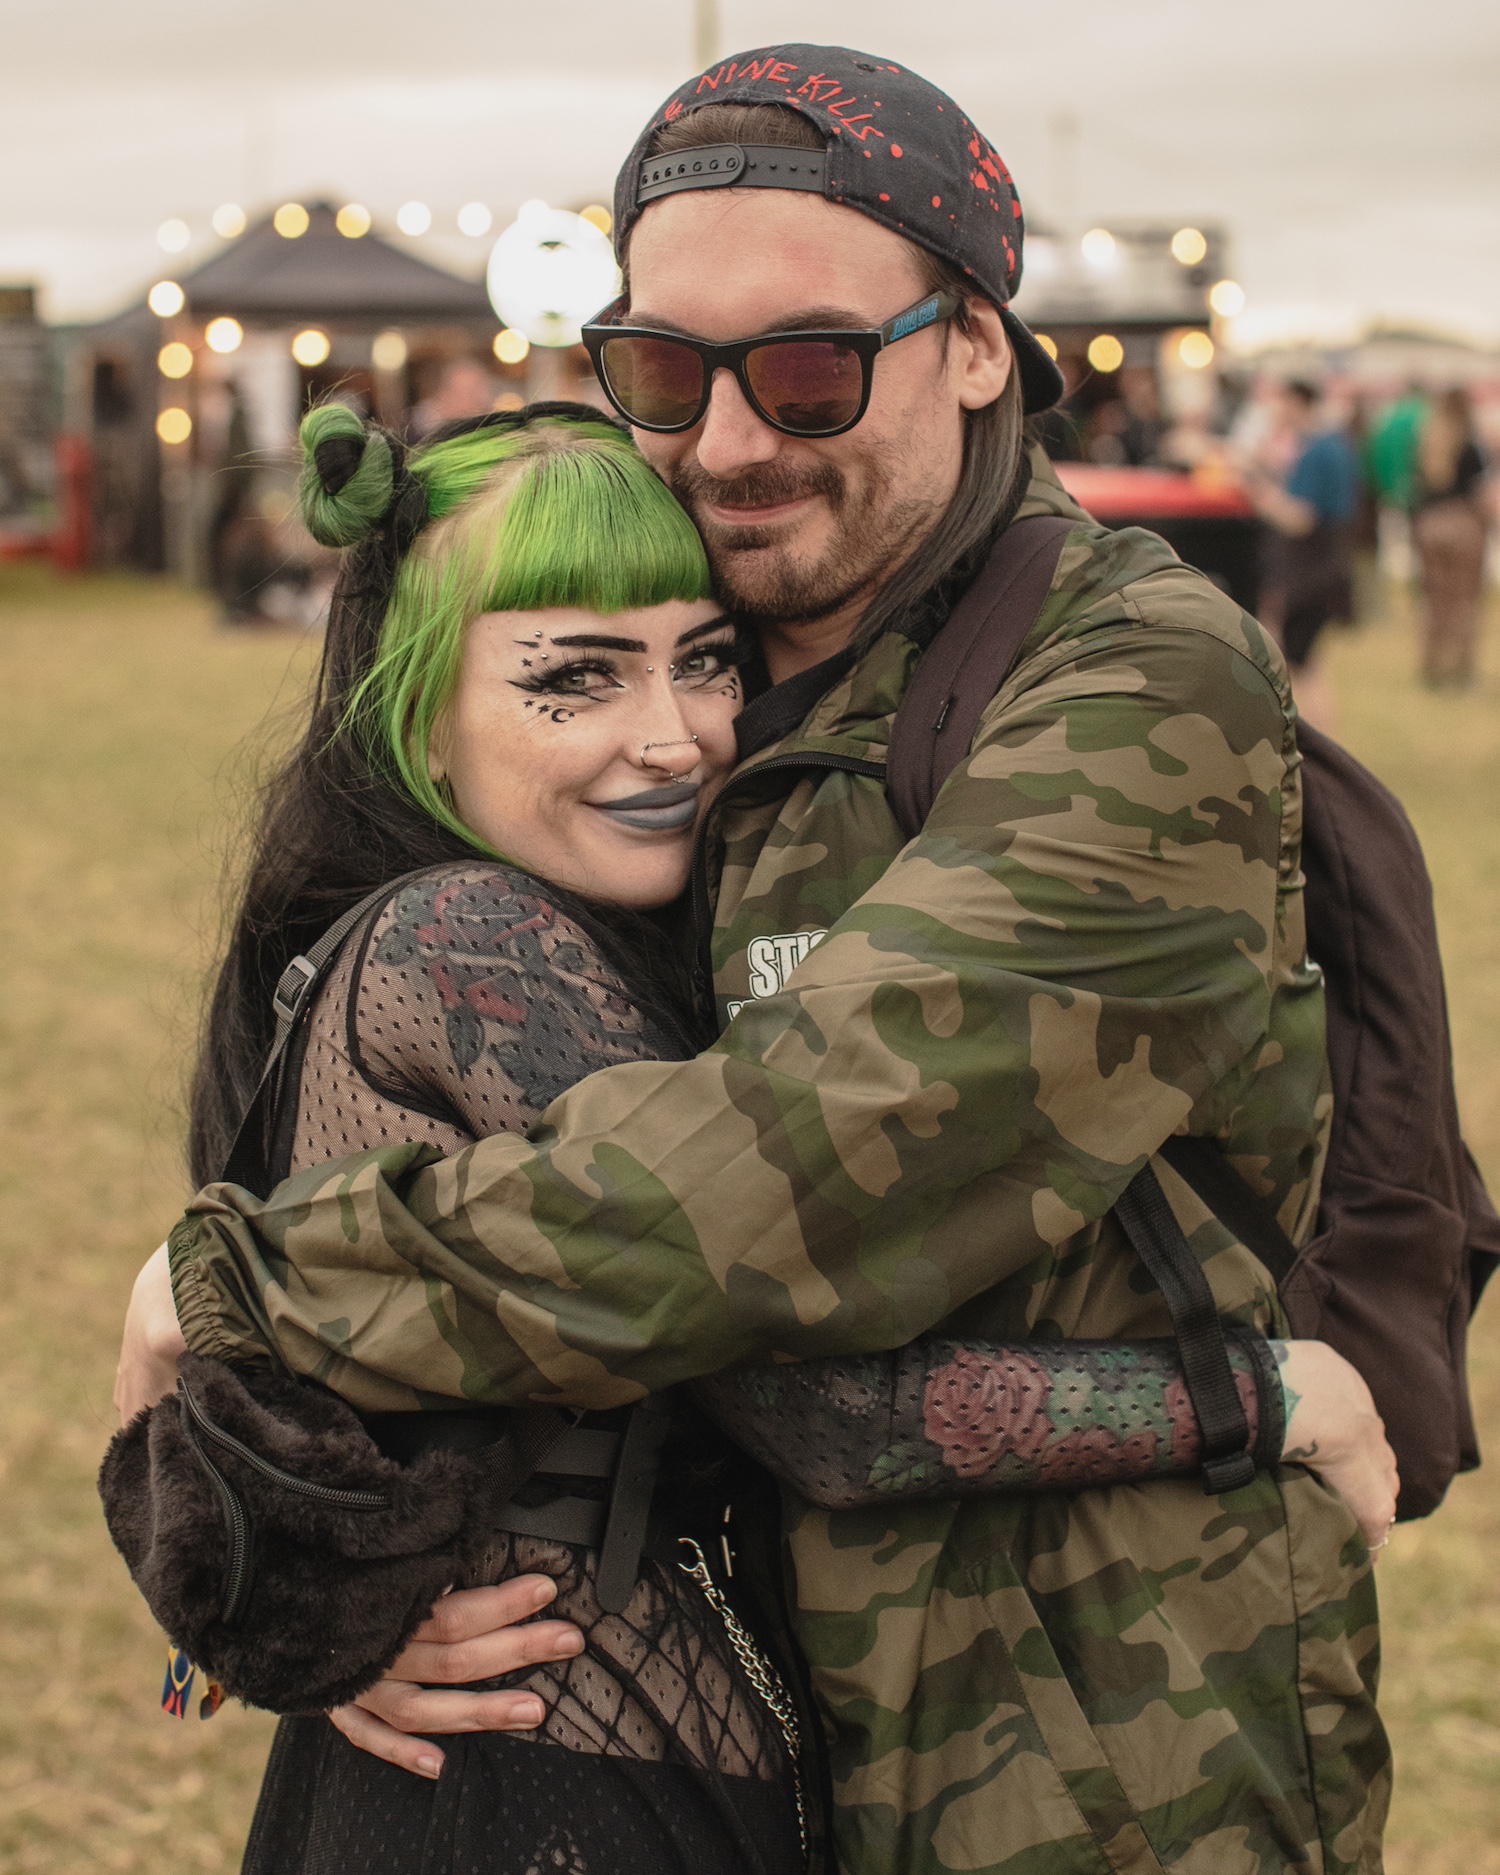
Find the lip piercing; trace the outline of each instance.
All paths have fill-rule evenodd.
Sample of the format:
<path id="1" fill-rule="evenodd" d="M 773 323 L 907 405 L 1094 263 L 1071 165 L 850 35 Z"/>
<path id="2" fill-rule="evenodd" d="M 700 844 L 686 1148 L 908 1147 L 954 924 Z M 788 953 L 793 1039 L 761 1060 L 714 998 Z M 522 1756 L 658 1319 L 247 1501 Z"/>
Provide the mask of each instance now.
<path id="1" fill-rule="evenodd" d="M 688 738 L 676 739 L 675 741 L 650 743 L 643 745 L 639 758 L 640 765 L 644 768 L 658 765 L 650 764 L 647 758 L 650 749 L 657 747 L 670 747 L 694 745 L 698 744 L 699 738 L 697 734 L 693 734 Z"/>

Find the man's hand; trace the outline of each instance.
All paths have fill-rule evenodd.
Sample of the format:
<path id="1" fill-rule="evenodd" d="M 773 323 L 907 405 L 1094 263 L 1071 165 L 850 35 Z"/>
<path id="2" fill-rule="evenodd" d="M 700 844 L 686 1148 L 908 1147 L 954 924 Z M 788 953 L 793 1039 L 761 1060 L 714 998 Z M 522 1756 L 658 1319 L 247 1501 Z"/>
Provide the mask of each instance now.
<path id="1" fill-rule="evenodd" d="M 528 1618 L 556 1598 L 556 1582 L 545 1576 L 523 1576 L 494 1587 L 456 1592 L 444 1597 L 387 1674 L 367 1694 L 329 1715 L 337 1728 L 357 1747 L 407 1770 L 435 1780 L 441 1772 L 444 1754 L 426 1738 L 409 1734 L 532 1730 L 546 1717 L 542 1701 L 533 1694 L 515 1691 L 482 1692 L 429 1690 L 433 1682 L 455 1684 L 490 1678 L 528 1666 L 572 1657 L 583 1651 L 585 1637 L 577 1627 L 565 1621 L 529 1622 Z"/>
<path id="2" fill-rule="evenodd" d="M 1331 1347 L 1317 1340 L 1271 1342 L 1278 1360 L 1287 1410 L 1282 1460 L 1307 1465 L 1338 1491 L 1356 1518 L 1373 1554 L 1383 1549 L 1394 1520 L 1399 1481 L 1396 1462 L 1367 1384 L 1357 1370 Z"/>
<path id="3" fill-rule="evenodd" d="M 168 1263 L 168 1247 L 164 1242 L 144 1265 L 135 1282 L 127 1314 L 112 1400 L 123 1424 L 176 1389 L 178 1361 L 187 1348 L 177 1318 Z"/>

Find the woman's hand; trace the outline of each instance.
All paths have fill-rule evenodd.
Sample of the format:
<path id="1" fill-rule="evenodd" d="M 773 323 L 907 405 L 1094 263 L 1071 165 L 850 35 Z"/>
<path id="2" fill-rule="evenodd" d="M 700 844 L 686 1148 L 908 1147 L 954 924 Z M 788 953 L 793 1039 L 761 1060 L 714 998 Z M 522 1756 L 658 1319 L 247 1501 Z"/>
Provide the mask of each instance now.
<path id="1" fill-rule="evenodd" d="M 1399 1481 L 1396 1462 L 1367 1384 L 1357 1370 L 1331 1347 L 1316 1340 L 1271 1342 L 1279 1365 L 1287 1411 L 1282 1460 L 1307 1465 L 1339 1492 L 1356 1518 L 1373 1554 L 1383 1549 L 1394 1520 Z"/>
<path id="2" fill-rule="evenodd" d="M 176 1389 L 178 1361 L 187 1348 L 177 1318 L 168 1262 L 168 1247 L 164 1242 L 143 1267 L 136 1278 L 128 1310 L 112 1400 L 123 1424 Z"/>
<path id="3" fill-rule="evenodd" d="M 570 1658 L 583 1651 L 584 1635 L 575 1625 L 564 1621 L 530 1622 L 528 1618 L 556 1598 L 556 1582 L 545 1576 L 522 1576 L 496 1586 L 445 1595 L 388 1673 L 367 1694 L 330 1714 L 333 1724 L 357 1747 L 416 1774 L 435 1779 L 442 1772 L 443 1754 L 429 1739 L 409 1734 L 532 1730 L 543 1722 L 546 1710 L 536 1695 L 517 1691 L 481 1692 L 430 1690 L 432 1682 L 459 1684 L 490 1678 L 539 1663 Z"/>

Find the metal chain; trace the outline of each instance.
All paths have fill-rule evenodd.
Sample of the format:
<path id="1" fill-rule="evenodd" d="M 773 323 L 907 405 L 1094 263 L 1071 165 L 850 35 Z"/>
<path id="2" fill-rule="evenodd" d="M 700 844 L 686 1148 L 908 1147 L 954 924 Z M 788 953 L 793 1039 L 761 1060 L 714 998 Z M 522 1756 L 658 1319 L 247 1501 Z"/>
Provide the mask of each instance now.
<path id="1" fill-rule="evenodd" d="M 805 1857 L 808 1851 L 808 1834 L 800 1770 L 801 1734 L 794 1703 L 776 1668 L 756 1644 L 713 1579 L 701 1548 L 693 1538 L 678 1538 L 679 1545 L 692 1553 L 692 1564 L 679 1559 L 678 1566 L 691 1579 L 720 1618 L 733 1651 L 756 1693 L 761 1697 L 779 1727 L 789 1754 L 800 1846 Z"/>

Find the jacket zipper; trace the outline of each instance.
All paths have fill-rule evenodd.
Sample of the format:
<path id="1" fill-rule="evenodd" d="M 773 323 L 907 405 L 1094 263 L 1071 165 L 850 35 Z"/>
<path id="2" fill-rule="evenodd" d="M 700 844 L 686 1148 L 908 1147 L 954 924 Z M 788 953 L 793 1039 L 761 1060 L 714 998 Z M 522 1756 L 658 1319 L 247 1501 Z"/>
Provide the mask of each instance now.
<path id="1" fill-rule="evenodd" d="M 298 1495 L 344 1508 L 373 1510 L 390 1508 L 391 1499 L 386 1493 L 329 1487 L 299 1478 L 272 1464 L 212 1422 L 184 1385 L 181 1392 L 187 1409 L 199 1430 L 221 1448 L 232 1453 L 272 1482 Z"/>
<path id="2" fill-rule="evenodd" d="M 225 1573 L 220 1619 L 224 1626 L 236 1625 L 248 1591 L 250 1535 L 249 1519 L 237 1494 L 203 1449 L 193 1416 L 184 1413 L 184 1429 L 193 1453 L 208 1474 L 219 1499 L 224 1518 L 229 1553 Z"/>
<path id="3" fill-rule="evenodd" d="M 719 795 L 698 831 L 694 849 L 691 880 L 693 917 L 697 944 L 697 982 L 702 1018 L 716 1037 L 718 1030 L 712 955 L 713 911 L 709 898 L 707 875 L 707 836 L 711 821 L 736 784 L 732 780 Z M 886 764 L 811 750 L 801 754 L 790 753 L 768 758 L 736 779 L 744 783 L 772 771 L 799 769 L 841 770 L 870 779 L 885 780 Z"/>

